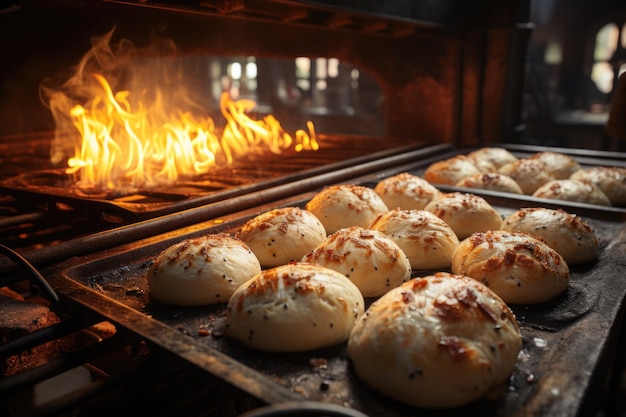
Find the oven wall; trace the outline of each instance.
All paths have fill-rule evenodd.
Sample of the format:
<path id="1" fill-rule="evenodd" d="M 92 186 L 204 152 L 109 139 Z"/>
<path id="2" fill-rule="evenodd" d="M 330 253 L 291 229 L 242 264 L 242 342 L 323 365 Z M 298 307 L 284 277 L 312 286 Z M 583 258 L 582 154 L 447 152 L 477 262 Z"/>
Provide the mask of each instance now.
<path id="1" fill-rule="evenodd" d="M 217 11 L 216 7 L 224 2 L 208 1 L 194 9 L 173 5 L 162 7 L 148 1 L 136 2 L 21 0 L 18 10 L 0 13 L 0 135 L 18 134 L 55 129 L 52 117 L 39 98 L 38 87 L 43 79 L 51 77 L 65 78 L 91 46 L 90 40 L 116 27 L 114 38 L 131 40 L 137 44 L 149 43 L 154 35 L 170 37 L 176 44 L 181 54 L 218 54 L 253 55 L 263 57 L 334 57 L 357 66 L 377 81 L 384 94 L 384 135 L 463 145 L 510 140 L 524 132 L 520 121 L 526 47 L 532 27 L 528 21 L 530 1 L 437 1 L 397 2 L 394 7 L 373 1 L 362 1 L 359 8 L 342 0 L 301 3 L 310 16 L 320 16 L 317 22 L 284 19 L 278 11 L 278 19 L 246 18 L 245 13 Z M 264 1 L 258 7 L 298 7 L 300 2 Z M 354 23 L 365 16 L 368 24 L 357 27 Z"/>

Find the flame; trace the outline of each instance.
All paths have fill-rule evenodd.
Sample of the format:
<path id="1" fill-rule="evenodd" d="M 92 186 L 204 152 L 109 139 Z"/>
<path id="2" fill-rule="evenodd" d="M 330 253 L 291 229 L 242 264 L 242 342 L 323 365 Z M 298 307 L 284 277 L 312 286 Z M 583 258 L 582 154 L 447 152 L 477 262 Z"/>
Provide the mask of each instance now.
<path id="1" fill-rule="evenodd" d="M 221 93 L 220 108 L 225 124 L 221 129 L 211 117 L 203 117 L 178 109 L 168 112 L 170 98 L 181 96 L 177 93 L 165 94 L 158 90 L 150 96 L 144 86 L 138 100 L 129 89 L 114 90 L 105 73 L 88 70 L 87 62 L 96 60 L 100 63 L 114 61 L 113 52 L 107 48 L 111 32 L 99 40 L 80 64 L 78 74 L 64 85 L 65 90 L 73 90 L 73 97 L 66 91 L 44 90 L 50 98 L 50 107 L 57 123 L 55 142 L 67 147 L 68 125 L 79 132 L 69 135 L 74 144 L 73 156 L 68 155 L 66 172 L 78 177 L 77 186 L 84 189 L 112 190 L 133 187 L 149 187 L 161 184 L 171 184 L 181 177 L 196 176 L 208 172 L 215 167 L 232 164 L 244 156 L 269 152 L 280 154 L 289 149 L 299 152 L 319 149 L 312 121 L 307 123 L 307 131 L 298 130 L 292 135 L 286 132 L 276 118 L 270 114 L 256 121 L 249 115 L 256 106 L 256 102 L 248 99 L 232 100 L 228 93 Z"/>
<path id="2" fill-rule="evenodd" d="M 69 111 L 74 125 L 80 133 L 82 140 L 73 157 L 68 160 L 67 174 L 80 173 L 79 186 L 114 189 L 127 184 L 137 187 L 175 182 L 180 176 L 190 176 L 206 173 L 221 160 L 226 164 L 232 164 L 239 157 L 266 150 L 278 155 L 286 149 L 293 148 L 296 152 L 319 149 L 313 124 L 307 122 L 308 132 L 299 129 L 293 136 L 284 131 L 279 121 L 271 115 L 255 121 L 247 114 L 257 106 L 253 100 L 243 99 L 234 102 L 226 92 L 221 95 L 220 109 L 227 122 L 220 135 L 212 118 L 195 118 L 188 112 L 181 112 L 166 122 L 159 125 L 152 124 L 148 113 L 142 104 L 133 110 L 128 100 L 128 91 L 113 92 L 105 78 L 98 74 L 92 74 L 102 89 L 102 94 L 92 101 L 88 108 L 78 104 Z"/>

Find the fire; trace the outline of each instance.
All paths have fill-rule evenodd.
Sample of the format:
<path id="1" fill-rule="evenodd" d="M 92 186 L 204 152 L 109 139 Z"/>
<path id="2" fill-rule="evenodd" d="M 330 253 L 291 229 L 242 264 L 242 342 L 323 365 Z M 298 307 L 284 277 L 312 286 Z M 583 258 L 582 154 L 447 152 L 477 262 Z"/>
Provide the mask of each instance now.
<path id="1" fill-rule="evenodd" d="M 309 133 L 299 129 L 293 136 L 284 131 L 279 121 L 271 115 L 256 121 L 247 114 L 257 105 L 254 101 L 245 99 L 233 101 L 226 92 L 221 95 L 220 108 L 227 123 L 220 132 L 211 118 L 195 118 L 188 112 L 180 112 L 165 123 L 153 124 L 145 106 L 133 109 L 128 100 L 128 91 L 113 92 L 105 78 L 95 73 L 94 77 L 102 88 L 102 94 L 92 101 L 88 108 L 77 104 L 69 112 L 82 138 L 80 146 L 68 161 L 67 174 L 80 173 L 79 186 L 114 189 L 128 184 L 136 187 L 175 182 L 180 176 L 193 176 L 207 172 L 220 162 L 231 165 L 237 158 L 251 153 L 267 151 L 278 154 L 289 148 L 299 151 L 319 149 L 312 122 L 307 123 Z"/>
<path id="2" fill-rule="evenodd" d="M 175 93 L 164 94 L 159 90 L 150 94 L 145 94 L 146 88 L 140 89 L 139 100 L 132 94 L 137 90 L 121 89 L 116 92 L 104 72 L 88 71 L 87 63 L 102 55 L 110 58 L 112 53 L 108 46 L 111 33 L 99 40 L 81 63 L 77 75 L 65 84 L 63 91 L 43 90 L 50 97 L 49 104 L 57 123 L 56 137 L 57 153 L 67 152 L 68 135 L 74 144 L 73 154 L 66 157 L 67 165 L 66 172 L 77 177 L 77 186 L 83 189 L 110 190 L 143 187 L 174 183 L 178 178 L 196 176 L 209 172 L 212 168 L 231 164 L 246 156 L 270 152 L 280 154 L 289 149 L 299 152 L 319 149 L 312 121 L 307 123 L 307 130 L 298 130 L 292 135 L 286 132 L 277 119 L 270 114 L 255 121 L 250 115 L 257 103 L 248 99 L 232 100 L 228 93 L 222 93 L 219 105 L 224 124 L 221 128 L 212 118 L 179 109 L 171 110 L 171 97 L 180 97 Z M 69 127 L 75 129 L 74 133 L 67 134 Z"/>

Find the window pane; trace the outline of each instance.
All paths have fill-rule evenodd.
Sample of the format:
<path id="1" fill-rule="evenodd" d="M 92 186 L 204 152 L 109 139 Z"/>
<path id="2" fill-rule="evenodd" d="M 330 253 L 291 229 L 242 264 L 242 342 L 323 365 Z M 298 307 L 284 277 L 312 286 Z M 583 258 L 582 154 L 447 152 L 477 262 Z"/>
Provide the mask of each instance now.
<path id="1" fill-rule="evenodd" d="M 547 44 L 544 56 L 544 60 L 546 64 L 557 65 L 562 62 L 562 51 L 560 43 L 556 41 L 552 40 Z"/>
<path id="2" fill-rule="evenodd" d="M 604 93 L 609 93 L 612 91 L 613 79 L 613 69 L 611 65 L 606 62 L 600 62 L 593 65 L 591 77 L 594 82 L 599 90 Z"/>
<path id="3" fill-rule="evenodd" d="M 618 27 L 613 23 L 609 23 L 602 27 L 599 31 L 596 36 L 594 55 L 594 60 L 600 61 L 601 60 L 609 60 L 614 53 L 617 47 L 619 32 Z"/>

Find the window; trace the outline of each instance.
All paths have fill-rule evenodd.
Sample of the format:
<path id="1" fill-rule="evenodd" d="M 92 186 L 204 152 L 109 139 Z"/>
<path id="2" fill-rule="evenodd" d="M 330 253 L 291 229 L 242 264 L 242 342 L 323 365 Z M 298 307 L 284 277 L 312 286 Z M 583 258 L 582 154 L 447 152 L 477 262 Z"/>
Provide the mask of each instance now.
<path id="1" fill-rule="evenodd" d="M 624 52 L 626 51 L 626 24 L 620 24 L 613 22 L 605 24 L 597 33 L 595 40 L 591 78 L 600 92 L 607 94 L 612 92 L 618 76 L 626 70 L 626 64 Z"/>

